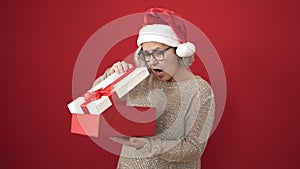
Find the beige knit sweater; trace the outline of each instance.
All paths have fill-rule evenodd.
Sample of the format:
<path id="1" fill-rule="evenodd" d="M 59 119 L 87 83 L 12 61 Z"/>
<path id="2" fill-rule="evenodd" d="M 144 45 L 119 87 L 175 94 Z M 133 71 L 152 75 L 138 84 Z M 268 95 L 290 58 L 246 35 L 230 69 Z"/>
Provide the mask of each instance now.
<path id="1" fill-rule="evenodd" d="M 127 104 L 131 106 L 147 106 L 156 107 L 157 112 L 156 131 L 155 136 L 149 137 L 145 146 L 138 150 L 135 148 L 123 146 L 117 169 L 200 169 L 200 158 L 203 153 L 213 124 L 215 105 L 213 92 L 209 84 L 204 80 L 198 76 L 179 82 L 166 82 L 160 81 L 150 73 L 150 75 L 126 95 Z M 94 84 L 95 85 L 107 77 L 110 73 L 108 69 L 105 74 L 97 79 Z"/>

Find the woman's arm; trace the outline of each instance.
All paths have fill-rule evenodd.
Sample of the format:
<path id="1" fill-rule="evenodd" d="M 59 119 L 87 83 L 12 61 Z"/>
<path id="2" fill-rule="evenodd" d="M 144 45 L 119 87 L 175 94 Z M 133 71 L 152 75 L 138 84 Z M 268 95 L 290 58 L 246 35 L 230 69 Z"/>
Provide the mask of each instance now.
<path id="1" fill-rule="evenodd" d="M 143 148 L 137 150 L 140 151 L 147 156 L 158 156 L 168 161 L 193 161 L 198 160 L 203 153 L 213 124 L 214 116 L 214 110 L 215 106 L 214 95 L 210 87 L 207 83 L 203 83 L 200 87 L 199 93 L 195 95 L 191 102 L 189 110 L 185 120 L 185 136 L 177 140 L 166 140 L 159 138 L 151 137 L 146 139 L 146 143 Z"/>

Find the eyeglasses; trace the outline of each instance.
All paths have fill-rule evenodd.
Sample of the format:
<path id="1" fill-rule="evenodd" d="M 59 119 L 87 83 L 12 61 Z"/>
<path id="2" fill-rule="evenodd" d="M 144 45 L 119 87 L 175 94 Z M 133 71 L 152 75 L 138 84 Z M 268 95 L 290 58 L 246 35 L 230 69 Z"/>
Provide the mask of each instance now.
<path id="1" fill-rule="evenodd" d="M 151 58 L 152 55 L 153 57 L 156 61 L 160 61 L 164 59 L 165 52 L 170 49 L 173 48 L 175 48 L 170 46 L 169 47 L 163 50 L 157 49 L 156 49 L 151 52 L 141 49 L 138 54 L 141 59 L 146 62 L 149 62 Z"/>

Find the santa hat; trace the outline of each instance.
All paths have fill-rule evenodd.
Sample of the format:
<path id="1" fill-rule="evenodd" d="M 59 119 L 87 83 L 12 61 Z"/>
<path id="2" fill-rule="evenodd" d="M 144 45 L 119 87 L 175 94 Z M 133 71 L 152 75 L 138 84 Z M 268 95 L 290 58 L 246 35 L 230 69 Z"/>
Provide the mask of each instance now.
<path id="1" fill-rule="evenodd" d="M 174 12 L 166 9 L 160 8 L 151 8 L 147 10 L 147 11 L 144 17 L 144 26 L 140 29 L 139 34 L 137 41 L 137 45 L 140 47 L 142 43 L 147 42 L 157 42 L 162 43 L 169 46 L 177 47 L 176 54 L 180 57 L 187 57 L 192 56 L 195 52 L 195 46 L 191 42 L 187 42 L 187 37 L 186 28 L 181 18 Z"/>

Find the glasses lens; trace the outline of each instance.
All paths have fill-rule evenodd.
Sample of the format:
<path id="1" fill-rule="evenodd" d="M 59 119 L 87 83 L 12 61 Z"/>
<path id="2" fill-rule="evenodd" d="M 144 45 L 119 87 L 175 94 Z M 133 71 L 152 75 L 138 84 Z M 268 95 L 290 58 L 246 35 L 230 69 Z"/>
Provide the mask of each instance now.
<path id="1" fill-rule="evenodd" d="M 152 55 L 154 56 L 156 60 L 163 60 L 164 58 L 164 51 L 153 51 Z"/>
<path id="2" fill-rule="evenodd" d="M 139 55 L 141 59 L 145 61 L 149 61 L 151 57 L 151 54 L 149 52 L 145 51 L 141 51 L 140 53 L 139 51 Z"/>

